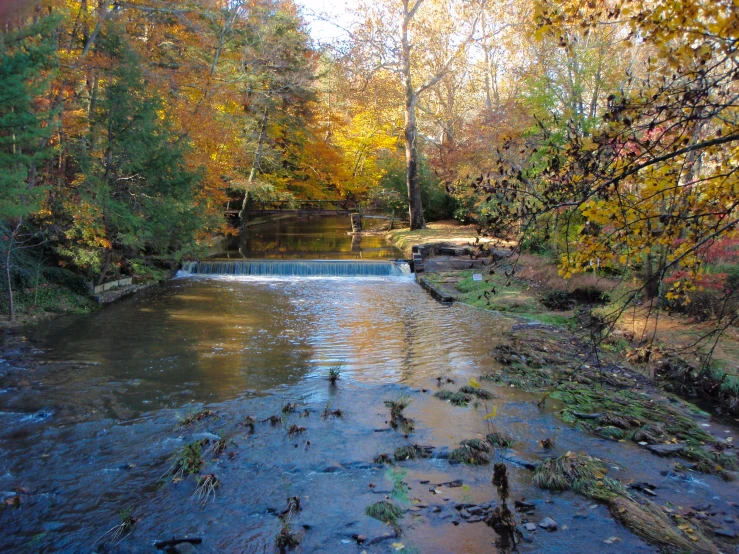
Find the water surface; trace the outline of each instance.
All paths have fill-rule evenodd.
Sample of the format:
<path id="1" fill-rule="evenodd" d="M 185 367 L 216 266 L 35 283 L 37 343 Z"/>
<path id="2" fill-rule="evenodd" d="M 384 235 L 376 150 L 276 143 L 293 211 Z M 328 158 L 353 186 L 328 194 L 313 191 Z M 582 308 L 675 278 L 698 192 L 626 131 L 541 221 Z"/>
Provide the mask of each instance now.
<path id="1" fill-rule="evenodd" d="M 267 278 L 193 276 L 180 278 L 91 315 L 59 319 L 23 332 L 26 340 L 6 345 L 0 369 L 0 490 L 5 498 L 21 490 L 22 507 L 0 511 L 0 552 L 152 552 L 154 540 L 197 535 L 204 540 L 192 552 L 271 552 L 282 523 L 275 514 L 285 508 L 288 496 L 300 496 L 303 509 L 290 523 L 303 534 L 300 552 L 393 552 L 399 542 L 420 552 L 491 553 L 495 534 L 482 523 L 460 523 L 454 503 L 496 501 L 489 467 L 464 467 L 440 459 L 405 461 L 395 469 L 409 486 L 401 537 L 361 548 L 351 536 L 379 537 L 390 528 L 364 515 L 365 507 L 387 497 L 393 484 L 391 470 L 372 463 L 374 456 L 414 442 L 445 450 L 488 431 L 483 417 L 496 406 L 496 423 L 516 437 L 515 456 L 533 461 L 542 457 L 537 440 L 556 435 L 555 455 L 580 450 L 609 460 L 613 477 L 657 484 L 660 502 L 710 503 L 730 512 L 729 500 L 737 501 L 737 488 L 710 476 L 675 480 L 666 472 L 674 462 L 654 457 L 636 446 L 590 437 L 563 425 L 555 416 L 556 403 L 541 411 L 535 404 L 539 397 L 510 387 L 491 387 L 497 398 L 475 407 L 459 408 L 432 397 L 438 377 L 454 379 L 458 386 L 497 367 L 490 353 L 512 321 L 491 313 L 435 303 L 409 276 L 362 278 Z M 570 493 L 555 494 L 532 487 L 530 471 L 509 462 L 514 499 L 524 497 L 538 505 L 532 521 L 552 516 L 562 527 L 555 533 L 536 532 L 520 549 L 527 552 L 588 552 L 596 545 L 601 552 L 656 552 L 612 520 L 604 506 Z M 221 481 L 215 499 L 203 506 L 194 500 L 195 478 L 163 479 L 176 452 L 191 440 L 228 438 L 224 454 L 208 454 L 203 472 L 216 474 Z M 388 410 L 382 403 L 404 393 L 413 398 L 407 414 L 416 420 L 416 431 L 407 437 L 388 426 Z M 139 519 L 134 532 L 117 546 L 95 541 L 119 522 L 122 509 Z M 187 428 L 180 425 L 184 418 L 205 408 L 216 414 Z M 335 387 L 326 380 L 328 368 L 340 366 L 341 376 Z M 342 419 L 320 417 L 327 405 L 344 413 Z M 283 415 L 281 409 L 287 402 L 297 404 L 296 412 Z M 464 487 L 451 488 L 440 484 L 461 478 Z M 259 421 L 252 430 L 242 424 L 248 415 Z M 300 435 L 287 435 L 292 424 L 306 428 Z M 274 414 L 282 418 L 276 426 L 264 421 Z M 497 458 L 515 453 L 500 450 Z"/>

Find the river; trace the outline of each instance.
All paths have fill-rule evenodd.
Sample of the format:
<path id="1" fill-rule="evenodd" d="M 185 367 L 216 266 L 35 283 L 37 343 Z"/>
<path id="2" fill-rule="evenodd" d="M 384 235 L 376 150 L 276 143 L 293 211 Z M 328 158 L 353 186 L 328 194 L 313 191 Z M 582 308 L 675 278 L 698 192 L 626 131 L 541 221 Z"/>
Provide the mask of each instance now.
<path id="1" fill-rule="evenodd" d="M 554 416 L 555 404 L 542 411 L 534 404 L 538 397 L 510 387 L 490 387 L 497 397 L 478 406 L 457 407 L 432 397 L 439 376 L 463 384 L 496 367 L 490 351 L 513 321 L 496 314 L 434 302 L 407 274 L 383 276 L 330 277 L 186 275 L 90 315 L 60 318 L 26 330 L 6 341 L 0 366 L 0 493 L 6 499 L 20 494 L 21 506 L 0 511 L 0 552 L 153 552 L 155 540 L 200 537 L 203 544 L 181 546 L 180 552 L 273 552 L 288 497 L 300 496 L 302 510 L 291 517 L 290 527 L 302 536 L 299 552 L 396 552 L 402 543 L 408 552 L 492 552 L 496 534 L 483 523 L 460 521 L 455 503 L 496 503 L 490 466 L 453 465 L 441 458 L 404 461 L 391 468 L 372 462 L 377 455 L 411 443 L 433 445 L 439 452 L 487 432 L 483 416 L 495 406 L 497 423 L 517 438 L 516 457 L 540 459 L 539 438 L 557 435 L 557 453 L 584 451 L 609 460 L 614 477 L 657 483 L 661 502 L 723 502 L 737 491 L 712 476 L 679 481 L 661 474 L 672 462 L 647 455 L 637 447 L 588 436 L 565 426 Z M 548 515 L 561 525 L 557 532 L 536 531 L 521 551 L 589 552 L 595 543 L 601 552 L 657 552 L 614 521 L 605 507 L 572 493 L 553 493 L 532 487 L 530 471 L 510 462 L 512 496 L 536 503 L 535 522 Z M 220 484 L 205 504 L 194 498 L 197 476 L 173 480 L 168 472 L 178 451 L 191 441 L 226 439 L 223 453 L 207 452 L 201 474 L 216 474 Z M 399 480 L 410 488 L 394 500 L 407 511 L 400 522 L 401 536 L 359 547 L 354 535 L 380 539 L 391 528 L 363 514 L 367 506 L 385 498 Z M 409 437 L 389 427 L 385 402 L 402 394 L 411 396 L 407 414 L 417 422 Z M 138 521 L 130 534 L 115 544 L 105 532 L 120 523 L 122 511 Z M 333 239 L 327 250 L 352 259 L 351 238 Z M 295 240 L 285 250 L 307 257 L 306 241 Z M 390 247 L 379 242 L 370 246 L 383 257 L 396 257 Z M 339 380 L 332 386 L 326 378 L 330 367 L 340 367 Z M 186 426 L 187 417 L 204 410 L 213 414 Z M 341 417 L 320 417 L 326 407 L 343 412 Z M 281 412 L 287 403 L 296 404 L 293 412 Z M 305 430 L 289 436 L 292 425 Z M 460 479 L 462 487 L 442 485 Z M 277 415 L 277 425 L 264 421 Z M 257 423 L 243 425 L 250 415 Z"/>

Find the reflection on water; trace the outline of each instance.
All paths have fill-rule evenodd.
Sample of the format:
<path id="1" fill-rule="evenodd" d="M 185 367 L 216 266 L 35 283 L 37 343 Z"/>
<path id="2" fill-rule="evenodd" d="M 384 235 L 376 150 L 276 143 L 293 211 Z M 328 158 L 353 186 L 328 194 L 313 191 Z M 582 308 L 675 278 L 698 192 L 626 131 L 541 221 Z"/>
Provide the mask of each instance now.
<path id="1" fill-rule="evenodd" d="M 291 259 L 298 258 L 321 259 L 396 259 L 402 257 L 401 252 L 385 240 L 382 234 L 366 236 L 352 236 L 348 234 L 351 228 L 348 216 L 330 216 L 328 217 L 296 218 L 284 220 L 249 228 L 243 237 L 235 237 L 226 244 L 223 251 L 214 253 L 214 257 L 223 258 L 280 258 Z M 388 220 L 365 218 L 363 222 L 364 231 L 379 231 L 388 228 Z"/>

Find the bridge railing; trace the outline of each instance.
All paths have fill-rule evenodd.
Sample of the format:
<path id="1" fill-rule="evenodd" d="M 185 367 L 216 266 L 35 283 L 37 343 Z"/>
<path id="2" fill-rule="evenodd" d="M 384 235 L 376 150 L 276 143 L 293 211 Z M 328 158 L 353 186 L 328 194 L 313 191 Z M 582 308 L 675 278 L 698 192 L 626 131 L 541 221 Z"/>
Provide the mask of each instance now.
<path id="1" fill-rule="evenodd" d="M 350 200 L 296 200 L 274 201 L 264 201 L 255 200 L 247 202 L 247 210 L 253 211 L 272 210 L 345 210 L 349 211 L 356 210 L 360 210 L 360 203 Z"/>

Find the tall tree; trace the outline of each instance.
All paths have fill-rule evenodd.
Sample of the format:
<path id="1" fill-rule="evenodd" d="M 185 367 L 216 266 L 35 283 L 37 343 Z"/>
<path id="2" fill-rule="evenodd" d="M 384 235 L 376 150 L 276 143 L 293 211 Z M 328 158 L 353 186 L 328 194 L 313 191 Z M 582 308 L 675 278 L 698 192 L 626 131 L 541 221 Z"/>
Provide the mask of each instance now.
<path id="1" fill-rule="evenodd" d="M 46 18 L 37 23 L 0 35 L 0 224 L 2 255 L 0 262 L 4 268 L 10 319 L 14 319 L 13 282 L 13 256 L 18 249 L 32 244 L 24 233 L 29 217 L 41 211 L 48 187 L 40 182 L 38 176 L 39 166 L 50 158 L 52 151 L 50 138 L 54 130 L 52 123 L 53 115 L 48 109 L 47 96 L 50 78 L 56 63 L 53 47 L 53 31 L 56 19 Z"/>
<path id="2" fill-rule="evenodd" d="M 419 173 L 419 144 L 417 110 L 420 99 L 449 73 L 454 64 L 466 51 L 475 34 L 483 3 L 439 2 L 432 0 L 386 0 L 374 4 L 361 3 L 356 12 L 360 21 L 352 31 L 352 56 L 362 72 L 369 78 L 379 71 L 390 71 L 396 74 L 403 92 L 404 127 L 403 132 L 406 155 L 406 180 L 408 192 L 410 225 L 412 230 L 425 227 Z M 426 42 L 445 45 L 441 58 L 436 49 L 426 49 Z"/>

